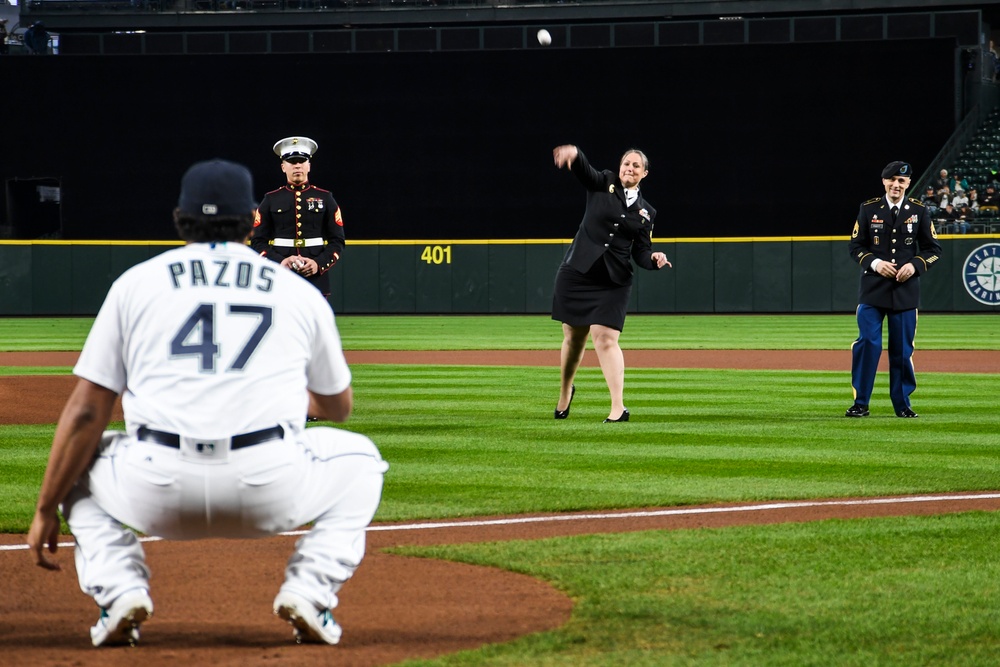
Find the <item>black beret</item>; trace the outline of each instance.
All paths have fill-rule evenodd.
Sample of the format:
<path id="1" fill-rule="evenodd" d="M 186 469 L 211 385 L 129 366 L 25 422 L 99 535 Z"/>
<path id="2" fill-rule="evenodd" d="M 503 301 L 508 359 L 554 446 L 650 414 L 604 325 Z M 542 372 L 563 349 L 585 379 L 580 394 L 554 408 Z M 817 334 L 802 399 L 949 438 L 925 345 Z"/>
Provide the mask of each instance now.
<path id="1" fill-rule="evenodd" d="M 896 176 L 903 176 L 908 178 L 912 176 L 912 170 L 910 164 L 900 161 L 893 161 L 887 165 L 882 171 L 882 178 L 885 179 L 892 178 Z"/>

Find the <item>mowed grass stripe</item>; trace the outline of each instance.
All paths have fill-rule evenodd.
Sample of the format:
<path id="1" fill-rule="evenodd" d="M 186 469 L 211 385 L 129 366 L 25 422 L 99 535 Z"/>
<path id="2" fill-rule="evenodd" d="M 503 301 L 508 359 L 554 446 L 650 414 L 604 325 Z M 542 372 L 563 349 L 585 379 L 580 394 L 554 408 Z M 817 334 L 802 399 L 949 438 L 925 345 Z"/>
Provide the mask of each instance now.
<path id="1" fill-rule="evenodd" d="M 632 315 L 627 318 L 621 341 L 624 349 L 762 349 L 766 350 L 847 349 L 858 335 L 854 314 L 794 315 Z M 339 315 L 337 320 L 346 350 L 533 350 L 558 349 L 561 341 L 561 325 L 546 315 L 438 316 L 395 315 Z M 997 313 L 965 314 L 920 314 L 916 339 L 918 349 L 1000 350 Z M 0 351 L 69 351 L 81 349 L 93 318 L 0 318 Z"/>
<path id="2" fill-rule="evenodd" d="M 892 416 L 884 382 L 875 390 L 887 396 L 867 420 L 849 420 L 841 416 L 851 400 L 843 373 L 790 371 L 628 370 L 625 396 L 635 416 L 628 425 L 601 424 L 608 411 L 607 393 L 599 369 L 583 369 L 569 420 L 552 419 L 557 378 L 555 369 L 476 367 L 423 368 L 370 365 L 355 368 L 356 410 L 349 427 L 372 437 L 398 469 L 391 470 L 381 517 L 397 519 L 501 513 L 702 503 L 706 502 L 993 489 L 1000 478 L 1000 460 L 994 456 L 1000 419 L 990 413 L 990 377 L 928 373 L 921 387 L 933 387 L 939 398 L 950 397 L 946 407 L 934 406 L 923 420 L 903 421 Z"/>

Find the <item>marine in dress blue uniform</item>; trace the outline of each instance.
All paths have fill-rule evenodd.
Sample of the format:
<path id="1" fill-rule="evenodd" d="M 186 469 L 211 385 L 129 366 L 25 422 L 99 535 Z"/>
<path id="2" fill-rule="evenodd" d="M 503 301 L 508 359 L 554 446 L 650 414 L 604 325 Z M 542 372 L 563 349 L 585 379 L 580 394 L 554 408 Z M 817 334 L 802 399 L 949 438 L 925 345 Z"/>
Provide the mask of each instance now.
<path id="1" fill-rule="evenodd" d="M 852 346 L 852 380 L 855 402 L 846 412 L 847 417 L 864 417 L 869 415 L 869 405 L 882 347 L 882 324 L 887 319 L 889 330 L 889 363 L 890 397 L 897 417 L 912 418 L 919 416 L 911 409 L 910 396 L 916 386 L 912 357 L 919 302 L 919 278 L 940 259 L 941 249 L 929 212 L 920 201 L 904 197 L 913 170 L 906 162 L 896 161 L 887 165 L 881 173 L 887 195 L 868 200 L 861 205 L 849 244 L 850 255 L 861 267 L 857 321 L 860 334 Z"/>
<path id="2" fill-rule="evenodd" d="M 277 142 L 272 149 L 282 160 L 282 168 L 288 179 L 286 185 L 266 194 L 259 207 L 255 217 L 251 246 L 260 254 L 298 272 L 325 295 L 330 295 L 329 272 L 341 257 L 345 246 L 345 236 L 341 211 L 331 192 L 313 185 L 307 180 L 311 159 L 319 144 L 306 137 L 288 137 Z"/>

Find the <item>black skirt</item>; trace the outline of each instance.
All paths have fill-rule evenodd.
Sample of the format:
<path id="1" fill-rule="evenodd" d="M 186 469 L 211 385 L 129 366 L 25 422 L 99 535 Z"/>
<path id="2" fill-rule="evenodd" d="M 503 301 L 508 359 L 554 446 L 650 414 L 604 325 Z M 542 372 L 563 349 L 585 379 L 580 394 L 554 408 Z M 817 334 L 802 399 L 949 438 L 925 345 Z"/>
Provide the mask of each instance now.
<path id="1" fill-rule="evenodd" d="M 575 327 L 582 327 L 596 324 L 622 331 L 631 290 L 631 285 L 618 285 L 611 281 L 604 261 L 602 257 L 585 273 L 581 273 L 564 263 L 560 266 L 556 278 L 553 296 L 552 319 L 556 320 Z"/>

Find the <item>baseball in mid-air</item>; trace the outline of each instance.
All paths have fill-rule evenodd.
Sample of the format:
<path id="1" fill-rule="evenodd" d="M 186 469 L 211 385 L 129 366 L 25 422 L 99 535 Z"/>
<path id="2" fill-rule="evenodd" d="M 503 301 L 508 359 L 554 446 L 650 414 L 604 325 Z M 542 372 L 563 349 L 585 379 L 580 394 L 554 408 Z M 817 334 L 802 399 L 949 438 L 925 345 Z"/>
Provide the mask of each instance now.
<path id="1" fill-rule="evenodd" d="M 547 46 L 551 44 L 552 40 L 551 34 L 545 29 L 541 29 L 537 32 L 536 36 L 539 43 L 544 46 Z"/>

